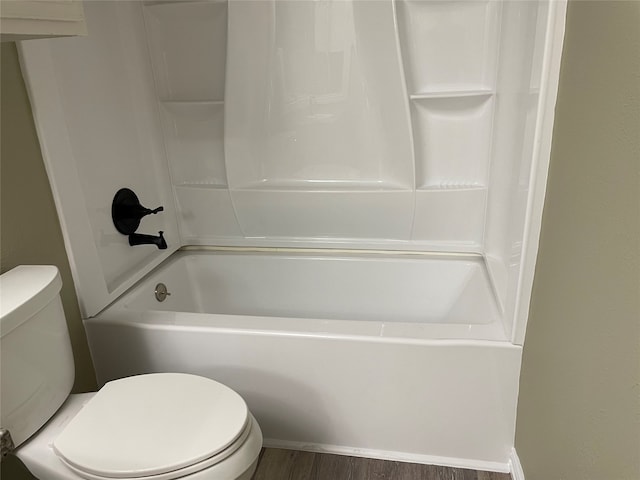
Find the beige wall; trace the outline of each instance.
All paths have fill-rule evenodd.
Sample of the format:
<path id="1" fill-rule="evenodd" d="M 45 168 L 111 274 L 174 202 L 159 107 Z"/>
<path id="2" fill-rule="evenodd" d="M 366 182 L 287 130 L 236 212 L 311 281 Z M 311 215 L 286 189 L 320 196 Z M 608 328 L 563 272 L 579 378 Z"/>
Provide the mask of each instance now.
<path id="1" fill-rule="evenodd" d="M 569 5 L 550 171 L 536 275 L 524 353 L 517 422 L 516 445 L 527 480 L 640 480 L 640 91 L 640 1 L 607 2 L 573 1 Z"/>
<path id="2" fill-rule="evenodd" d="M 1 109 L 0 140 L 0 271 L 4 272 L 19 264 L 55 264 L 61 271 L 63 286 L 61 294 L 74 352 L 76 367 L 74 391 L 81 392 L 96 389 L 96 382 L 85 336 L 60 226 L 42 157 L 29 101 L 20 69 L 15 43 L 2 43 L 0 55 L 1 64 L 0 93 Z"/>
<path id="3" fill-rule="evenodd" d="M 0 223 L 0 272 L 4 272 L 19 264 L 53 264 L 60 269 L 63 282 L 61 295 L 69 329 L 74 353 L 76 373 L 74 387 L 75 393 L 96 389 L 96 381 L 83 327 L 57 214 L 47 177 L 32 116 L 32 112 L 22 76 L 14 43 L 3 43 L 0 52 Z M 12 456 L 1 464 L 0 478 L 16 480 L 28 480 L 33 478 L 19 461 Z"/>

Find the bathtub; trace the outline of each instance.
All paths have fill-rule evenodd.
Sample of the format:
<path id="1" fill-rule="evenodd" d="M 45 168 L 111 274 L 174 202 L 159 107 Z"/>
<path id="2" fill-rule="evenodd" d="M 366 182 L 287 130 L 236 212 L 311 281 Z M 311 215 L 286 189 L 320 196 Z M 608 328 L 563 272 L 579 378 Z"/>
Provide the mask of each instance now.
<path id="1" fill-rule="evenodd" d="M 506 340 L 492 287 L 482 257 L 471 255 L 369 254 L 278 251 L 195 251 L 187 249 L 176 253 L 96 317 L 84 320 L 99 383 L 134 374 L 166 371 L 185 372 L 207 376 L 229 385 L 243 396 L 262 427 L 266 445 L 371 457 L 502 471 L 506 471 L 513 444 L 521 349 Z M 158 302 L 154 293 L 159 282 L 165 284 L 170 295 Z"/>

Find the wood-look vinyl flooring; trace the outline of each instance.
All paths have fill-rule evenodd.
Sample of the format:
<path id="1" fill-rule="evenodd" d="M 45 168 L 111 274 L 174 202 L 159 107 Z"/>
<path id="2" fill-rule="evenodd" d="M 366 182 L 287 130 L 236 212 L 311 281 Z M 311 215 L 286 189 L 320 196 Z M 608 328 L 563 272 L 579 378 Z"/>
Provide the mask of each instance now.
<path id="1" fill-rule="evenodd" d="M 455 468 L 354 457 L 330 454 L 324 454 L 290 450 L 267 448 L 262 450 L 257 469 L 252 480 L 511 480 L 510 474 L 479 471 Z"/>

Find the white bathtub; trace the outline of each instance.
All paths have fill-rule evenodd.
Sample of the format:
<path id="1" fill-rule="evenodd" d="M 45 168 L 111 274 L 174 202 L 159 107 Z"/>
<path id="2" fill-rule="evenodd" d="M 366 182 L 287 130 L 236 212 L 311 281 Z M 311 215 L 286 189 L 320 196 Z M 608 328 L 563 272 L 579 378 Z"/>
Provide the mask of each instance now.
<path id="1" fill-rule="evenodd" d="M 521 348 L 506 341 L 483 259 L 472 256 L 448 256 L 356 254 L 211 252 L 182 251 L 172 257 L 98 316 L 84 321 L 99 382 L 137 373 L 172 371 L 196 373 L 222 381 L 242 394 L 263 429 L 267 445 L 505 471 L 513 443 Z M 159 281 L 165 284 L 171 294 L 163 303 L 156 300 L 153 292 Z"/>

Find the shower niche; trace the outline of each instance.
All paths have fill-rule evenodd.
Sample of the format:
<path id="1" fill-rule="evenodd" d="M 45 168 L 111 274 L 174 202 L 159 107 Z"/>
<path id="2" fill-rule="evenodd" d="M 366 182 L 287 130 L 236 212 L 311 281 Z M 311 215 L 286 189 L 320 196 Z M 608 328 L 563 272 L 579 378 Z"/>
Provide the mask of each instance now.
<path id="1" fill-rule="evenodd" d="M 517 291 L 528 291 L 523 257 L 533 263 L 544 192 L 564 22 L 564 2 L 375 0 L 341 1 L 271 0 L 249 1 L 202 0 L 86 1 L 88 37 L 22 42 L 20 53 L 60 214 L 66 224 L 68 249 L 80 273 L 75 281 L 86 286 L 84 313 L 92 316 L 181 246 L 335 248 L 481 257 L 504 322 L 506 339 L 512 337 L 519 301 Z M 168 206 L 162 218 L 148 228 L 166 231 L 167 252 L 128 251 L 112 233 L 107 209 L 113 192 L 126 185 L 152 202 Z M 69 213 L 84 204 L 81 215 Z"/>

